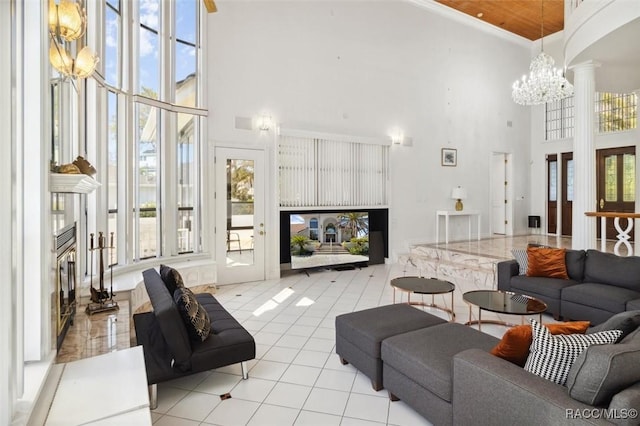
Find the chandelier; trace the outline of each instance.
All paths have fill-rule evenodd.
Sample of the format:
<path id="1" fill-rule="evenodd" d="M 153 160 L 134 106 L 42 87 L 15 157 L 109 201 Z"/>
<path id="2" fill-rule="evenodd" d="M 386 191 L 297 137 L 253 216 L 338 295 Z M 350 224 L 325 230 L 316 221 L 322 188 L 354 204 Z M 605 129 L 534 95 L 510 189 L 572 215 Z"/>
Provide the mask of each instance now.
<path id="1" fill-rule="evenodd" d="M 561 70 L 554 67 L 555 62 L 552 57 L 543 52 L 544 34 L 544 29 L 543 8 L 544 0 L 542 0 L 541 45 L 541 52 L 532 61 L 529 68 L 529 75 L 523 75 L 522 79 L 515 82 L 512 87 L 512 97 L 515 102 L 522 105 L 536 105 L 559 100 L 572 96 L 574 90 L 573 85 L 566 80 L 563 75 Z"/>
<path id="2" fill-rule="evenodd" d="M 70 52 L 71 48 L 71 42 L 77 40 L 86 32 L 86 15 L 83 9 L 73 0 L 60 0 L 58 4 L 53 0 L 49 0 L 49 30 L 51 41 L 49 52 L 49 58 L 53 67 L 61 73 L 72 78 L 87 78 L 93 73 L 99 60 L 98 56 L 87 46 L 83 47 L 74 59 Z"/>

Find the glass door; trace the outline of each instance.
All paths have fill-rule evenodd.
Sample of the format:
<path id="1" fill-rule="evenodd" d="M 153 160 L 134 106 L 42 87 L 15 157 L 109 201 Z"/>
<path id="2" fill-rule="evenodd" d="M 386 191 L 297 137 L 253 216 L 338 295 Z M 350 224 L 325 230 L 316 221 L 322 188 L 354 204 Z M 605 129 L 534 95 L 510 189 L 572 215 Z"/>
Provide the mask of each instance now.
<path id="1" fill-rule="evenodd" d="M 216 148 L 216 233 L 217 283 L 224 284 L 263 280 L 265 276 L 265 237 L 266 233 L 264 211 L 264 152 L 249 149 Z"/>
<path id="2" fill-rule="evenodd" d="M 635 146 L 618 148 L 598 150 L 596 155 L 597 159 L 597 185 L 598 211 L 607 212 L 634 212 L 635 206 L 635 179 L 636 173 Z M 613 226 L 614 218 L 607 218 L 606 239 L 615 239 L 618 233 Z M 600 236 L 600 220 L 598 220 L 598 239 Z M 621 220 L 623 230 L 626 225 L 626 220 Z"/>

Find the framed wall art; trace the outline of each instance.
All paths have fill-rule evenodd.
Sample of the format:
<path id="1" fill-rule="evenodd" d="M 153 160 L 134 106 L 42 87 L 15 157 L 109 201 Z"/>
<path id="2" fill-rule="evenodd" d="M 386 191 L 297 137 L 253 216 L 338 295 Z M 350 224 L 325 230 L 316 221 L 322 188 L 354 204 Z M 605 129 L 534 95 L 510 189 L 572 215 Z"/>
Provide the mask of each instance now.
<path id="1" fill-rule="evenodd" d="M 457 166 L 457 149 L 443 148 L 441 150 L 441 165 L 444 166 L 453 166 L 453 167 Z"/>

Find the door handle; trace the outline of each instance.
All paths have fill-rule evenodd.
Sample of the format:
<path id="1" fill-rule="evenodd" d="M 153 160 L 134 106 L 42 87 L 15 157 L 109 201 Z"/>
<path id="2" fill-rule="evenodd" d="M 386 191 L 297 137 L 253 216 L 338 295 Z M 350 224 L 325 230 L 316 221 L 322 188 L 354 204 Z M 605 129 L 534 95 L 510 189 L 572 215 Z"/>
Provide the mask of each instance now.
<path id="1" fill-rule="evenodd" d="M 599 202 L 599 206 L 601 210 L 602 209 L 604 208 L 604 200 L 602 197 Z"/>
<path id="2" fill-rule="evenodd" d="M 260 232 L 259 230 L 259 235 L 264 235 L 265 233 L 265 232 L 261 230 Z"/>

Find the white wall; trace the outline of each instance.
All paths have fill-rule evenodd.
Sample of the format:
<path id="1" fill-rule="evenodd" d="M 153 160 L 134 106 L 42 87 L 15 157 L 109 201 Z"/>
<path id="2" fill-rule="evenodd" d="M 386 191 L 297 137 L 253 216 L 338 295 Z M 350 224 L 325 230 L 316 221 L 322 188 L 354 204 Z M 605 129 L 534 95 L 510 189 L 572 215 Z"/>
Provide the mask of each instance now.
<path id="1" fill-rule="evenodd" d="M 391 155 L 390 256 L 406 252 L 410 243 L 435 241 L 435 210 L 452 209 L 454 201 L 449 198 L 452 186 L 463 185 L 469 194 L 464 207 L 483 211 L 482 234 L 489 234 L 489 169 L 492 152 L 514 153 L 514 194 L 526 197 L 515 205 L 515 233 L 525 232 L 528 211 L 530 114 L 528 108 L 517 106 L 511 99 L 511 84 L 529 67 L 530 49 L 521 41 L 492 34 L 407 2 L 262 1 L 222 3 L 217 14 L 209 15 L 207 47 L 210 73 L 208 78 L 209 140 L 239 143 L 256 143 L 256 132 L 234 129 L 234 117 L 255 117 L 265 111 L 285 127 L 354 135 L 384 137 L 397 127 L 413 140 L 413 146 L 393 146 Z M 458 167 L 440 167 L 441 147 L 457 148 Z M 466 223 L 453 224 L 452 239 L 466 237 Z"/>

